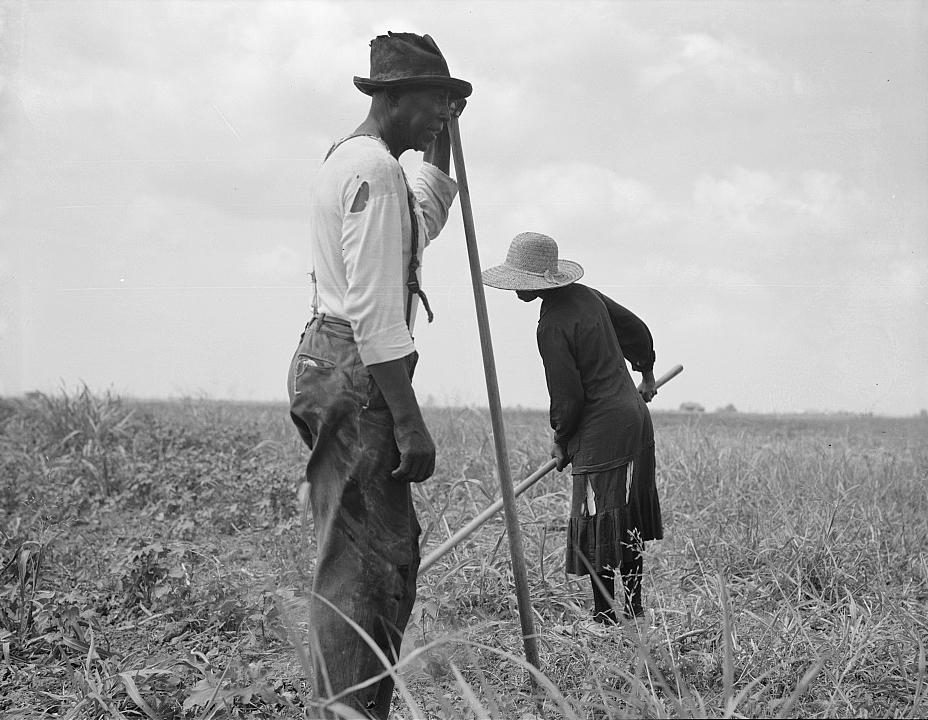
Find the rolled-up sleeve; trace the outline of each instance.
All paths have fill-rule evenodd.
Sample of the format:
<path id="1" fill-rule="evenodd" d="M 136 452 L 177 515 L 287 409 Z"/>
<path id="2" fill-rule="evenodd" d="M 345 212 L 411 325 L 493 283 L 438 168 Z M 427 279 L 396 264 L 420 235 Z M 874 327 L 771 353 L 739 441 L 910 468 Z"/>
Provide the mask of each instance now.
<path id="1" fill-rule="evenodd" d="M 550 424 L 555 433 L 555 442 L 565 447 L 578 428 L 585 402 L 585 397 L 579 371 L 567 337 L 561 327 L 540 324 L 537 333 L 537 343 L 544 367 L 550 400 Z"/>
<path id="2" fill-rule="evenodd" d="M 397 183 L 396 170 L 386 163 L 379 163 L 365 170 L 355 187 L 368 183 L 368 198 L 364 208 L 356 212 L 350 212 L 356 190 L 345 193 L 344 200 L 346 209 L 342 226 L 342 249 L 347 287 L 344 302 L 345 313 L 352 326 L 362 363 L 369 365 L 398 359 L 413 352 L 415 347 L 405 322 L 404 312 L 406 292 L 404 280 L 406 270 L 403 266 L 403 227 L 402 214 L 406 207 L 405 184 L 401 179 Z"/>
<path id="3" fill-rule="evenodd" d="M 426 245 L 440 233 L 447 221 L 449 210 L 457 193 L 457 183 L 438 168 L 428 163 L 423 163 L 414 185 L 413 191 L 420 207 L 425 224 Z"/>

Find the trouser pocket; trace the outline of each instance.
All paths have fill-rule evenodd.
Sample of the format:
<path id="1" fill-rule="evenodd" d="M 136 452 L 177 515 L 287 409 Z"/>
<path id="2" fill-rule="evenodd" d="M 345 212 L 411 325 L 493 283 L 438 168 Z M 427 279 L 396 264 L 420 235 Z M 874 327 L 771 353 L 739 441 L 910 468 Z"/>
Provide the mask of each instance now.
<path id="1" fill-rule="evenodd" d="M 338 337 L 319 331 L 315 322 L 306 331 L 291 361 L 288 377 L 288 391 L 290 399 L 290 411 L 295 423 L 299 429 L 317 437 L 323 430 L 323 425 L 335 425 L 344 416 L 354 411 L 359 405 L 359 397 L 352 378 L 360 361 L 353 340 Z"/>
<path id="2" fill-rule="evenodd" d="M 335 362 L 329 359 L 298 350 L 294 358 L 291 376 L 291 396 L 302 394 L 301 383 L 306 382 L 315 383 L 321 380 L 320 376 L 335 369 Z"/>

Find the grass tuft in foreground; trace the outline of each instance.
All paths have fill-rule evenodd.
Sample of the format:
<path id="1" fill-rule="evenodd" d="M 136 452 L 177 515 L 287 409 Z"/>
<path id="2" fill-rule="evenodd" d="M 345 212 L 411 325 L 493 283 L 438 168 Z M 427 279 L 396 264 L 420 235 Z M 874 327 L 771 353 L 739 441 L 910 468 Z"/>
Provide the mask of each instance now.
<path id="1" fill-rule="evenodd" d="M 570 485 L 567 474 L 551 474 L 519 500 L 542 666 L 540 674 L 524 665 L 502 516 L 446 556 L 424 577 L 397 672 L 396 718 L 549 717 L 569 718 L 795 716 L 919 717 L 928 714 L 925 647 L 928 642 L 928 426 L 924 419 L 655 413 L 660 488 L 667 538 L 649 545 L 646 561 L 646 622 L 592 635 L 581 626 L 590 607 L 588 580 L 564 577 L 563 554 Z M 193 401 L 143 403 L 83 390 L 0 401 L 0 715 L 6 717 L 295 718 L 311 715 L 304 668 L 308 658 L 292 646 L 305 626 L 305 595 L 313 569 L 312 528 L 302 528 L 295 493 L 306 458 L 283 406 Z M 490 421 L 484 410 L 445 408 L 425 411 L 440 453 L 435 477 L 415 489 L 426 553 L 498 497 Z M 506 411 L 513 478 L 525 477 L 545 461 L 549 432 L 542 412 Z"/>

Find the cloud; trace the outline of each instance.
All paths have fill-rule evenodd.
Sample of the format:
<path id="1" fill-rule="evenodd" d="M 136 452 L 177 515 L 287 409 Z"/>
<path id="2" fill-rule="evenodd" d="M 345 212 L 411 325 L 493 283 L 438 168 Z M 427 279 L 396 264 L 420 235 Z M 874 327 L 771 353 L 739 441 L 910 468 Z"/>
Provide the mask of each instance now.
<path id="1" fill-rule="evenodd" d="M 633 178 L 624 177 L 611 169 L 587 162 L 545 163 L 525 169 L 511 178 L 485 178 L 495 188 L 486 194 L 492 197 L 506 197 L 509 208 L 505 222 L 511 225 L 531 227 L 554 234 L 559 229 L 571 229 L 575 231 L 590 224 L 621 225 L 625 230 L 665 222 L 668 217 L 668 208 L 656 198 L 654 191 L 648 184 Z"/>
<path id="2" fill-rule="evenodd" d="M 547 233 L 559 241 L 563 255 L 589 265 L 592 273 L 608 268 L 625 283 L 636 282 L 637 267 L 646 281 L 665 286 L 750 287 L 819 283 L 823 267 L 837 282 L 849 282 L 852 274 L 869 272 L 874 249 L 866 240 L 868 229 L 883 224 L 881 212 L 861 187 L 850 182 L 840 173 L 815 169 L 793 172 L 778 172 L 734 166 L 720 173 L 701 173 L 692 180 L 687 197 L 677 198 L 664 187 L 661 191 L 642 180 L 590 162 L 555 162 L 527 168 L 513 176 L 501 172 L 477 176 L 474 187 L 482 188 L 477 208 L 481 215 L 483 237 L 491 237 L 494 249 L 485 262 L 501 262 L 509 239 L 517 232 L 530 230 Z M 891 259 L 895 251 L 886 246 L 876 251 Z"/>
<path id="3" fill-rule="evenodd" d="M 31 6 L 24 11 L 29 28 L 19 75 L 18 92 L 33 124 L 34 142 L 29 151 L 58 159 L 83 158 L 124 160 L 155 158 L 191 159 L 244 156 L 285 157 L 317 140 L 316 120 L 334 122 L 331 116 L 354 104 L 339 89 L 350 85 L 350 77 L 367 68 L 367 39 L 352 31 L 350 12 L 338 4 L 142 3 L 95 6 L 90 4 Z M 88 125 L 97 128 L 91 136 L 84 132 Z"/>
<path id="4" fill-rule="evenodd" d="M 796 173 L 775 173 L 735 166 L 721 176 L 703 174 L 696 178 L 693 189 L 693 219 L 704 224 L 713 224 L 721 235 L 735 235 L 758 238 L 775 234 L 779 237 L 794 238 L 803 233 L 830 234 L 850 230 L 870 207 L 866 193 L 860 187 L 851 187 L 839 173 L 816 170 L 808 170 Z"/>
<path id="5" fill-rule="evenodd" d="M 678 288 L 687 287 L 757 287 L 758 283 L 757 276 L 747 269 L 738 267 L 724 267 L 712 258 L 705 256 L 694 258 L 689 261 L 672 252 L 648 252 L 640 263 L 642 278 L 648 278 L 656 285 Z"/>
<path id="6" fill-rule="evenodd" d="M 735 38 L 719 39 L 705 33 L 690 33 L 670 39 L 669 44 L 674 50 L 669 57 L 641 67 L 638 72 L 638 79 L 643 88 L 649 91 L 661 91 L 680 104 L 711 91 L 715 96 L 745 100 L 756 99 L 765 95 L 780 94 L 793 83 L 792 77 L 788 78 L 745 43 Z"/>

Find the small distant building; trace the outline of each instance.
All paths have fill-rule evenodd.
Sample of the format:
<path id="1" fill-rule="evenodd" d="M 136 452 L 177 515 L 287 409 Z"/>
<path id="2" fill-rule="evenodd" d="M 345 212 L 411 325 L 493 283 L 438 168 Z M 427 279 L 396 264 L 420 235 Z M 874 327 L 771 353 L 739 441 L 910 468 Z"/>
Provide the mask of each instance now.
<path id="1" fill-rule="evenodd" d="M 679 407 L 680 412 L 696 412 L 700 413 L 705 412 L 705 408 L 701 404 L 694 402 L 683 402 Z"/>

